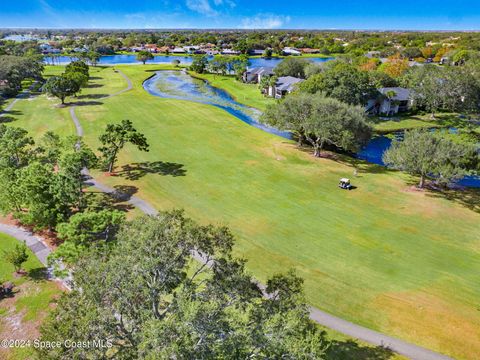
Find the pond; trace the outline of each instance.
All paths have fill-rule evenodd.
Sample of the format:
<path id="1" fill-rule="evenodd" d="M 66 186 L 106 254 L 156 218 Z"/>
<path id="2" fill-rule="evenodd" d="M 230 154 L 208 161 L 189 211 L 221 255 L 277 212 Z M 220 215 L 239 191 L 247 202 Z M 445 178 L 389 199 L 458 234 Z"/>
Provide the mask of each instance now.
<path id="1" fill-rule="evenodd" d="M 142 64 L 136 59 L 136 55 L 129 54 L 131 55 L 111 55 L 101 56 L 99 63 L 101 65 L 130 64 Z M 147 64 L 170 64 L 172 61 L 177 60 L 182 64 L 187 65 L 192 63 L 192 56 L 158 55 L 153 58 L 154 59 L 147 62 Z M 251 58 L 249 60 L 251 68 L 265 66 L 274 67 L 284 59 L 281 58 Z M 76 59 L 75 57 L 65 56 L 54 56 L 53 58 L 49 56 L 45 56 L 44 59 L 45 63 L 58 65 L 62 64 L 66 64 Z M 324 62 L 334 59 L 332 58 L 305 58 L 314 62 Z"/>
<path id="2" fill-rule="evenodd" d="M 262 113 L 258 110 L 236 102 L 230 94 L 223 90 L 212 86 L 204 80 L 196 79 L 182 71 L 158 71 L 154 76 L 146 80 L 143 85 L 146 91 L 155 96 L 192 101 L 212 105 L 221 108 L 248 124 L 261 129 L 261 130 L 287 138 L 291 138 L 290 133 L 281 131 L 277 129 L 267 126 L 258 121 Z"/>
<path id="3" fill-rule="evenodd" d="M 358 158 L 368 161 L 368 162 L 384 166 L 385 165 L 382 159 L 383 154 L 390 146 L 393 138 L 400 139 L 400 141 L 403 137 L 403 133 L 398 132 L 393 134 L 393 137 L 381 136 L 374 137 L 357 155 Z M 467 176 L 455 183 L 462 186 L 469 187 L 480 188 L 480 176 Z M 452 130 L 456 132 L 456 129 Z"/>

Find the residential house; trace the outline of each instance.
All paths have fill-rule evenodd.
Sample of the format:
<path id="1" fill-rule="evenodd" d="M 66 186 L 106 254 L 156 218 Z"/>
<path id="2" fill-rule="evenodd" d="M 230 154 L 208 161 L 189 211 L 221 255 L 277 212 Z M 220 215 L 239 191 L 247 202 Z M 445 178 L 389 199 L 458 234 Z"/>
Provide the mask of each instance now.
<path id="1" fill-rule="evenodd" d="M 171 48 L 170 52 L 176 54 L 184 54 L 188 52 L 183 48 L 181 47 L 176 47 L 172 49 Z"/>
<path id="2" fill-rule="evenodd" d="M 214 56 L 219 54 L 221 53 L 217 50 L 211 49 L 213 50 L 205 50 L 205 53 L 209 56 Z"/>
<path id="3" fill-rule="evenodd" d="M 244 82 L 249 83 L 260 83 L 262 77 L 266 76 L 271 77 L 269 76 L 273 76 L 274 72 L 273 71 L 273 67 L 256 67 L 258 68 L 247 69 L 249 70 L 245 71 L 242 78 Z"/>
<path id="4" fill-rule="evenodd" d="M 239 55 L 240 53 L 240 51 L 237 51 L 232 49 L 226 48 L 228 49 L 223 49 L 221 52 L 221 54 L 226 55 Z"/>
<path id="5" fill-rule="evenodd" d="M 299 50 L 304 54 L 316 54 L 320 53 L 320 50 L 319 49 L 309 48 L 300 48 Z"/>
<path id="6" fill-rule="evenodd" d="M 88 47 L 84 45 L 83 47 L 77 47 L 73 49 L 73 52 L 80 53 L 85 53 L 89 51 L 89 48 Z"/>
<path id="7" fill-rule="evenodd" d="M 301 51 L 300 51 L 297 49 L 290 47 L 285 47 L 282 51 L 284 55 L 292 55 L 297 56 L 301 55 Z"/>
<path id="8" fill-rule="evenodd" d="M 192 45 L 186 45 L 188 46 L 183 46 L 183 48 L 186 52 L 190 54 L 194 54 L 198 52 L 200 50 L 200 46 Z"/>
<path id="9" fill-rule="evenodd" d="M 157 51 L 160 53 L 165 53 L 170 52 L 170 47 L 166 46 L 162 46 L 162 47 L 157 48 Z"/>
<path id="10" fill-rule="evenodd" d="M 409 89 L 398 87 L 387 87 L 378 89 L 380 96 L 376 99 L 372 99 L 368 101 L 366 108 L 366 112 L 372 115 L 383 115 L 390 116 L 395 115 L 400 112 L 404 112 L 409 110 L 413 103 L 411 97 L 411 92 Z"/>
<path id="11" fill-rule="evenodd" d="M 152 53 L 157 53 L 158 51 L 157 45 L 155 44 L 145 44 L 144 47 L 145 50 L 148 51 Z"/>
<path id="12" fill-rule="evenodd" d="M 43 43 L 39 45 L 40 51 L 44 54 L 58 54 L 62 51 L 59 49 L 54 47 L 53 45 L 45 43 Z"/>
<path id="13" fill-rule="evenodd" d="M 263 56 L 265 52 L 265 50 L 261 49 L 253 49 L 249 51 L 249 55 L 254 56 Z"/>
<path id="14" fill-rule="evenodd" d="M 283 97 L 287 94 L 292 92 L 295 89 L 296 85 L 304 80 L 302 79 L 290 76 L 286 76 L 284 77 L 279 77 L 273 89 L 269 87 L 268 95 L 274 97 L 278 99 Z"/>

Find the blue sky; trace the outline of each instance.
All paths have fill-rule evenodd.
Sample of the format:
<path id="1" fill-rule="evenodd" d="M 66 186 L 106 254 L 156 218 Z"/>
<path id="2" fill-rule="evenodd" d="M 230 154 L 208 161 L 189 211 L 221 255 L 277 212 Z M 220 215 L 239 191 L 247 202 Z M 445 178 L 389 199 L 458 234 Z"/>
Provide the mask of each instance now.
<path id="1" fill-rule="evenodd" d="M 0 0 L 0 27 L 85 28 L 258 28 L 357 29 L 480 30 L 480 0 L 401 0 L 397 1 L 381 0 L 328 0 L 253 0 L 79 0 Z"/>

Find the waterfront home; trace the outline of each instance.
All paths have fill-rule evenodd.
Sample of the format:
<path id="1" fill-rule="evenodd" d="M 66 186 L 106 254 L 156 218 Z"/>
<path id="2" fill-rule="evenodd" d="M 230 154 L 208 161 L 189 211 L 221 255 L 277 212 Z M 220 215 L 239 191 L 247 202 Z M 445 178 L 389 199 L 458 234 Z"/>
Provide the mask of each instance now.
<path id="1" fill-rule="evenodd" d="M 200 51 L 200 46 L 192 45 L 186 45 L 188 46 L 183 46 L 183 48 L 187 53 L 192 54 L 198 53 L 199 49 Z"/>
<path id="2" fill-rule="evenodd" d="M 181 47 L 176 47 L 172 49 L 171 48 L 170 52 L 176 54 L 184 54 L 188 52 L 183 48 Z"/>
<path id="3" fill-rule="evenodd" d="M 286 55 L 292 55 L 297 56 L 301 55 L 301 51 L 300 51 L 297 49 L 290 47 L 285 47 L 282 51 L 283 54 Z"/>
<path id="4" fill-rule="evenodd" d="M 319 49 L 311 48 L 300 48 L 301 53 L 306 54 L 316 54 L 320 53 L 320 50 Z"/>
<path id="5" fill-rule="evenodd" d="M 371 115 L 379 115 L 390 116 L 398 114 L 400 112 L 404 112 L 409 110 L 413 103 L 411 97 L 411 92 L 409 89 L 398 87 L 378 88 L 379 98 L 369 100 L 366 107 L 366 112 Z"/>
<path id="6" fill-rule="evenodd" d="M 265 50 L 261 49 L 253 49 L 249 51 L 249 55 L 254 56 L 263 56 L 265 52 Z"/>
<path id="7" fill-rule="evenodd" d="M 221 54 L 226 55 L 239 55 L 240 53 L 240 51 L 237 51 L 232 49 L 226 48 L 228 49 L 223 49 L 221 52 Z"/>
<path id="8" fill-rule="evenodd" d="M 296 85 L 305 80 L 298 78 L 290 76 L 286 76 L 284 77 L 279 77 L 274 87 L 270 87 L 268 92 L 269 96 L 272 96 L 278 99 L 283 98 L 286 94 L 290 93 L 295 89 Z"/>
<path id="9" fill-rule="evenodd" d="M 155 44 L 145 44 L 144 47 L 144 49 L 152 53 L 157 53 L 158 51 L 157 45 Z"/>
<path id="10" fill-rule="evenodd" d="M 262 77 L 267 76 L 269 77 L 274 75 L 273 68 L 274 67 L 258 67 L 250 69 L 246 71 L 245 71 L 242 78 L 245 83 L 260 83 Z"/>
<path id="11" fill-rule="evenodd" d="M 166 46 L 162 46 L 162 47 L 157 48 L 157 51 L 160 53 L 165 53 L 170 52 L 170 47 Z"/>
<path id="12" fill-rule="evenodd" d="M 44 43 L 43 43 L 39 45 L 40 51 L 44 54 L 58 54 L 62 51 L 61 50 L 55 47 L 50 44 Z"/>

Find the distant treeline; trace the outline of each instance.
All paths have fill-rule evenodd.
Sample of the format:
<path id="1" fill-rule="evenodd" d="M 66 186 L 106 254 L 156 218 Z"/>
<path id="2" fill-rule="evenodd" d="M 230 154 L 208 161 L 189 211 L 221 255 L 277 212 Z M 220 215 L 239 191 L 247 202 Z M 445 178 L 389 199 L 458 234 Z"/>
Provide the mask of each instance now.
<path id="1" fill-rule="evenodd" d="M 49 41 L 60 48 L 65 49 L 73 49 L 86 46 L 92 51 L 96 51 L 105 54 L 110 54 L 127 48 L 144 44 L 154 44 L 160 46 L 183 46 L 188 45 L 211 44 L 219 48 L 224 47 L 229 47 L 246 54 L 251 50 L 256 49 L 260 50 L 269 48 L 278 53 L 285 47 L 306 48 L 318 50 L 318 53 L 327 55 L 332 54 L 345 53 L 359 55 L 369 51 L 380 51 L 382 56 L 386 57 L 398 53 L 407 52 L 407 54 L 427 54 L 435 57 L 439 51 L 445 53 L 452 49 L 475 50 L 480 50 L 480 32 L 407 32 L 342 31 L 286 30 L 150 30 L 56 30 L 33 30 L 27 32 L 40 40 L 25 41 L 21 43 L 5 40 L 0 40 L 0 53 L 11 54 L 16 51 L 24 51 L 30 48 L 38 48 L 39 41 Z M 7 35 L 26 34 L 26 30 L 3 30 L 0 34 L 1 39 Z"/>

